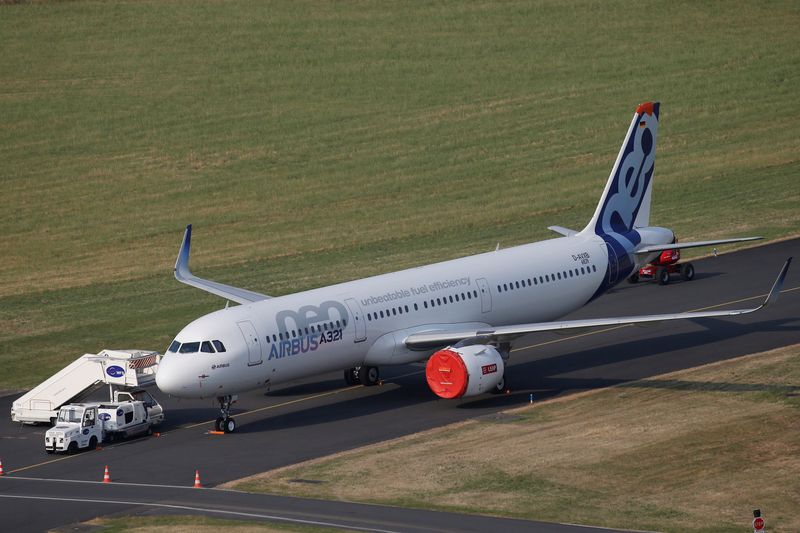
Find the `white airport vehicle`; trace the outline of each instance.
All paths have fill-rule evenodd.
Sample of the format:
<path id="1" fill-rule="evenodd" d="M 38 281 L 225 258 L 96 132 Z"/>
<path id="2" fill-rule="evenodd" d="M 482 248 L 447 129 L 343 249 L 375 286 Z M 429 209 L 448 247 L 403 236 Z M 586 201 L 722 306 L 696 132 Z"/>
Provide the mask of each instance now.
<path id="1" fill-rule="evenodd" d="M 140 390 L 131 392 L 121 391 L 115 393 L 114 402 L 102 403 L 79 403 L 62 406 L 58 413 L 56 424 L 45 433 L 45 449 L 48 453 L 61 452 L 74 453 L 81 449 L 95 449 L 99 443 L 151 433 L 152 427 L 164 421 L 163 409 L 154 398 L 145 391 Z M 138 397 L 143 399 L 132 399 Z"/>
<path id="2" fill-rule="evenodd" d="M 505 389 L 505 370 L 514 341 L 527 333 L 710 317 L 729 317 L 753 312 L 776 301 L 791 260 L 784 265 L 766 300 L 757 308 L 575 320 L 558 320 L 619 284 L 664 251 L 760 239 L 749 237 L 678 243 L 672 230 L 649 225 L 660 105 L 652 102 L 638 105 L 596 209 L 589 223 L 580 231 L 554 226 L 550 227 L 562 237 L 273 298 L 263 294 L 195 277 L 188 268 L 192 225 L 187 227 L 175 267 L 175 277 L 182 282 L 240 304 L 199 317 L 180 331 L 159 364 L 156 381 L 162 392 L 185 398 L 217 397 L 222 412 L 215 426 L 231 433 L 237 427 L 229 411 L 238 393 L 335 370 L 343 370 L 347 383 L 378 384 L 380 367 L 427 360 L 426 379 L 432 391 L 442 398 L 466 397 Z"/>
<path id="3" fill-rule="evenodd" d="M 154 383 L 157 366 L 161 356 L 158 352 L 138 350 L 112 350 L 106 349 L 97 354 L 84 354 L 33 389 L 13 402 L 11 410 L 11 417 L 13 421 L 32 424 L 37 423 L 54 423 L 62 405 L 79 402 L 100 387 L 106 384 L 115 389 L 143 387 Z"/>

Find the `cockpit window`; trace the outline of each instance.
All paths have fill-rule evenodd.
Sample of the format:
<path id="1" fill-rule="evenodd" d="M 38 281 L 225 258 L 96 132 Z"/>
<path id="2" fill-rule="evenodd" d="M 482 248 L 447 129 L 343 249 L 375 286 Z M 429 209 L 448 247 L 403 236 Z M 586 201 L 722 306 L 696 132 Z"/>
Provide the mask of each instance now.
<path id="1" fill-rule="evenodd" d="M 214 349 L 212 347 L 211 343 L 208 341 L 203 341 L 201 345 L 201 352 L 208 353 L 214 353 Z"/>
<path id="2" fill-rule="evenodd" d="M 181 344 L 178 341 L 174 340 L 171 344 L 167 351 L 170 352 L 174 353 L 178 353 Z"/>
<path id="3" fill-rule="evenodd" d="M 216 349 L 217 352 L 225 352 L 226 350 L 222 342 L 218 340 L 215 340 L 211 341 Z"/>
<path id="4" fill-rule="evenodd" d="M 179 353 L 191 353 L 198 352 L 200 347 L 200 342 L 190 342 L 182 344 L 180 348 Z"/>

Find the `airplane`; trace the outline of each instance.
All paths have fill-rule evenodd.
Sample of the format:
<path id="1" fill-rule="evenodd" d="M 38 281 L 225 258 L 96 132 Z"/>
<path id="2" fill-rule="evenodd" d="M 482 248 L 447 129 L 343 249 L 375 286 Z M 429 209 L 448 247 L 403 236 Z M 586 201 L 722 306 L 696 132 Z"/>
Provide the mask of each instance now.
<path id="1" fill-rule="evenodd" d="M 182 398 L 217 398 L 221 412 L 215 423 L 216 430 L 231 434 L 237 427 L 230 410 L 239 393 L 342 369 L 346 383 L 371 386 L 379 383 L 379 367 L 426 361 L 426 380 L 433 393 L 442 398 L 458 398 L 505 390 L 505 372 L 514 340 L 532 332 L 580 330 L 604 326 L 739 315 L 754 312 L 776 301 L 792 259 L 788 258 L 766 299 L 758 308 L 574 320 L 557 320 L 593 301 L 659 255 L 662 251 L 756 240 L 761 236 L 678 243 L 672 230 L 649 225 L 660 103 L 649 102 L 638 105 L 591 221 L 580 231 L 551 226 L 561 237 L 277 297 L 198 278 L 188 269 L 192 226 L 188 224 L 174 269 L 176 280 L 240 304 L 218 310 L 194 320 L 178 333 L 159 364 L 155 382 L 162 392 Z"/>

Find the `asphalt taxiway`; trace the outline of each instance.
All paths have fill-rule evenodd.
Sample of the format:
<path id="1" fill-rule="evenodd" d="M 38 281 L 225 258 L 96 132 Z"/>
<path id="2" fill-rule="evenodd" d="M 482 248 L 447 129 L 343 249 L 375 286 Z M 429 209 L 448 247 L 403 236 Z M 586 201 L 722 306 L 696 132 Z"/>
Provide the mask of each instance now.
<path id="1" fill-rule="evenodd" d="M 437 399 L 426 386 L 422 367 L 413 365 L 382 369 L 384 385 L 376 387 L 346 387 L 339 372 L 262 392 L 242 395 L 234 411 L 239 427 L 232 435 L 209 435 L 217 413 L 215 402 L 173 400 L 154 392 L 165 406 L 168 418 L 159 437 L 139 439 L 72 456 L 47 456 L 42 449 L 44 428 L 12 424 L 7 414 L 0 418 L 0 456 L 7 476 L 0 479 L 0 516 L 4 517 L 3 529 L 40 531 L 57 524 L 44 521 L 56 504 L 32 498 L 46 494 L 48 486 L 67 487 L 66 482 L 26 481 L 25 499 L 7 497 L 20 495 L 21 477 L 93 482 L 101 481 L 104 465 L 109 465 L 114 482 L 190 487 L 199 468 L 205 485 L 211 486 L 274 468 L 466 419 L 486 415 L 528 402 L 530 394 L 539 399 L 617 384 L 800 342 L 800 264 L 793 264 L 778 303 L 757 313 L 736 318 L 670 322 L 646 327 L 621 326 L 566 336 L 539 333 L 517 342 L 507 372 L 512 393 L 504 396 L 482 396 L 455 402 Z M 624 284 L 569 317 L 574 318 L 679 312 L 703 309 L 754 307 L 765 297 L 786 258 L 800 253 L 800 240 L 796 239 L 697 261 L 695 281 L 659 286 L 653 283 Z M 142 506 L 126 495 L 126 503 L 110 504 L 66 503 L 58 525 L 126 509 L 141 511 Z M 398 510 L 406 519 L 378 529 L 413 530 L 415 510 Z M 0 398 L 0 413 L 8 413 L 16 395 Z M 141 486 L 131 494 L 156 494 L 152 488 Z M 183 504 L 199 497 L 182 491 Z M 264 499 L 262 509 L 273 509 L 266 496 L 247 496 Z M 95 491 L 109 488 L 95 483 L 83 483 Z M 312 503 L 297 504 L 313 515 Z M 329 516 L 347 517 L 347 511 L 332 512 Z M 367 519 L 379 521 L 383 509 Z M 526 524 L 536 530 L 550 526 Z M 175 495 L 162 495 L 169 502 Z"/>

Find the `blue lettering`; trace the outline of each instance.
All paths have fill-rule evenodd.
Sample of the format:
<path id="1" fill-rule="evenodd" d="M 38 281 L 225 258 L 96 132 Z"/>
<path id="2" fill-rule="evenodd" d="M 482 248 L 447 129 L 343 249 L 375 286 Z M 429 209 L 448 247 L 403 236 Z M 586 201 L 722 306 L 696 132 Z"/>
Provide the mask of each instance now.
<path id="1" fill-rule="evenodd" d="M 272 360 L 274 358 L 278 358 L 279 356 L 278 355 L 277 348 L 276 344 L 272 344 L 271 347 L 270 354 L 268 358 L 268 360 Z"/>

